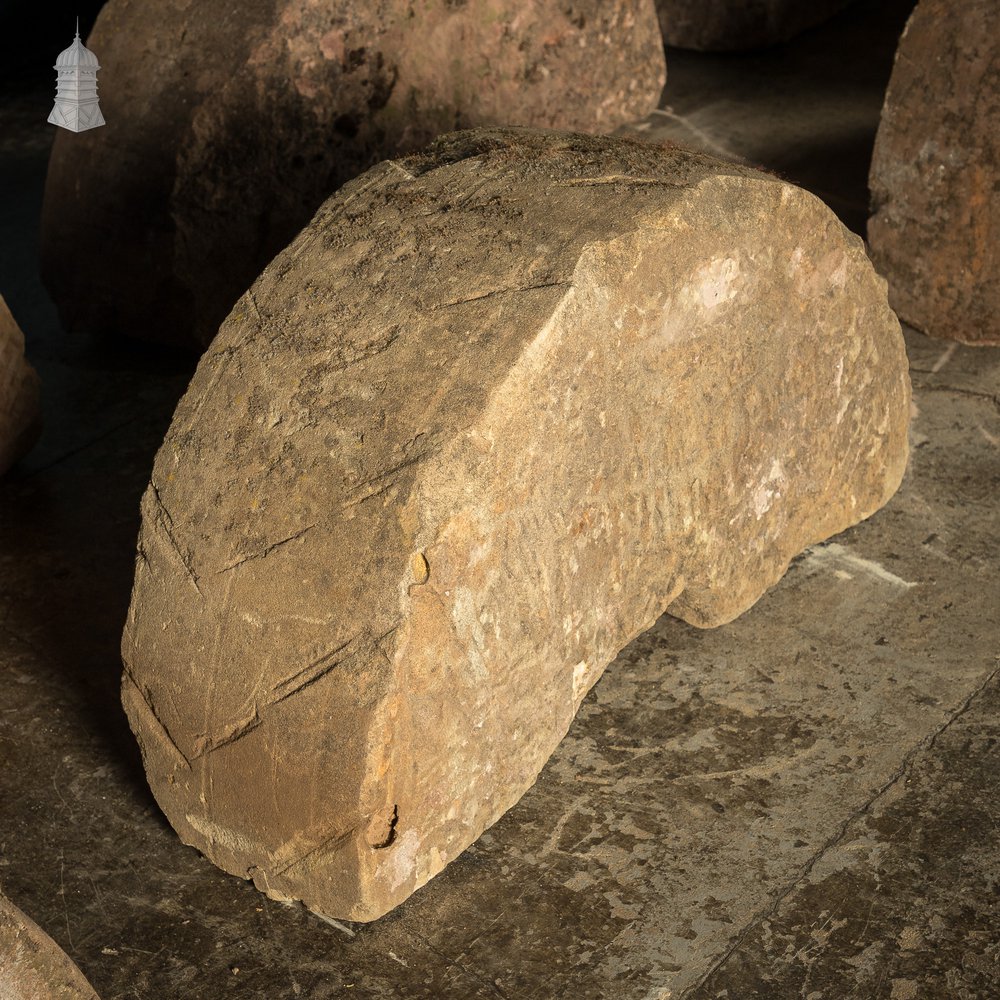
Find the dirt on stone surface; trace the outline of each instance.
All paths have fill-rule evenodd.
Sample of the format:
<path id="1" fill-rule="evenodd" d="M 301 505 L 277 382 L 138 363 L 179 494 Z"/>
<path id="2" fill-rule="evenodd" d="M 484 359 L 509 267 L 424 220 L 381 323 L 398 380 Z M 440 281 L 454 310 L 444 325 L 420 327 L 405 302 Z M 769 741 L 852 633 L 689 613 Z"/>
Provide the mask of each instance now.
<path id="1" fill-rule="evenodd" d="M 871 169 L 872 209 L 867 235 L 877 267 L 889 280 L 891 304 L 903 319 L 930 336 L 972 344 L 1000 344 L 1000 44 L 1000 6 L 993 0 L 971 0 L 958 4 L 943 0 L 921 0 L 904 31 L 886 96 Z"/>
<path id="2" fill-rule="evenodd" d="M 240 300 L 201 363 L 157 458 L 143 510 L 135 589 L 123 640 L 124 698 L 158 801 L 185 841 L 276 898 L 295 898 L 327 916 L 365 921 L 381 915 L 441 870 L 520 798 L 565 733 L 581 700 L 619 650 L 666 611 L 706 628 L 728 622 L 752 605 L 802 550 L 872 515 L 897 489 L 906 463 L 909 390 L 902 336 L 862 245 L 816 197 L 767 175 L 676 147 L 564 133 L 511 129 L 453 133 L 414 157 L 382 164 L 343 188 Z"/>
<path id="3" fill-rule="evenodd" d="M 655 107 L 665 79 L 664 55 L 652 0 L 544 0 L 456 3 L 445 0 L 318 3 L 314 0 L 255 0 L 250 3 L 113 0 L 105 5 L 87 42 L 100 58 L 99 86 L 106 127 L 56 138 L 49 168 L 43 222 L 43 275 L 65 325 L 199 347 L 208 343 L 234 302 L 338 186 L 387 156 L 419 147 L 441 132 L 474 125 L 513 124 L 606 131 Z"/>

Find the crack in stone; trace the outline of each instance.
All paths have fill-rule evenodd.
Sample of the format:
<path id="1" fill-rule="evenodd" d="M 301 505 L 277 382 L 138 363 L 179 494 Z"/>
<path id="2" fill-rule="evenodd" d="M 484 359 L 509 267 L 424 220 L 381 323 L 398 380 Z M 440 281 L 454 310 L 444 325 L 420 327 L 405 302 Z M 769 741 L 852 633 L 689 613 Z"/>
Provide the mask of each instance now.
<path id="1" fill-rule="evenodd" d="M 347 830 L 327 837 L 273 873 L 273 877 L 280 877 L 326 848 L 335 849 L 341 844 L 346 842 L 359 830 L 357 825 Z"/>
<path id="2" fill-rule="evenodd" d="M 153 723 L 152 730 L 160 735 L 166 746 L 176 754 L 187 770 L 191 770 L 191 761 L 179 747 L 158 715 L 151 701 L 147 695 L 136 681 L 127 665 L 124 669 L 125 680 L 131 685 L 141 704 L 148 712 Z"/>
<path id="3" fill-rule="evenodd" d="M 250 715 L 231 724 L 217 736 L 203 736 L 198 738 L 195 743 L 191 760 L 197 760 L 225 746 L 232 744 L 258 727 L 262 721 L 260 717 L 256 703 Z"/>
<path id="4" fill-rule="evenodd" d="M 271 552 L 280 547 L 303 536 L 315 526 L 315 524 L 311 524 L 290 535 L 271 544 L 261 551 L 244 556 L 227 565 L 222 569 L 218 571 L 216 575 L 220 575 L 229 571 L 247 562 L 260 559 L 265 559 Z"/>
<path id="5" fill-rule="evenodd" d="M 556 287 L 569 287 L 573 282 L 561 280 L 541 283 L 528 286 L 520 286 L 494 289 L 487 292 L 464 298 L 437 304 L 429 307 L 429 311 L 436 311 L 458 305 L 482 300 L 504 294 L 524 292 L 540 289 Z"/>
<path id="6" fill-rule="evenodd" d="M 382 850 L 391 847 L 396 840 L 396 836 L 399 816 L 398 811 L 398 804 L 394 804 L 391 815 L 388 820 L 386 833 L 381 840 L 373 843 L 369 841 L 370 847 L 374 850 Z"/>
<path id="7" fill-rule="evenodd" d="M 262 724 L 264 711 L 300 693 L 320 680 L 346 661 L 370 649 L 378 649 L 385 640 L 395 632 L 398 626 L 394 626 L 357 649 L 349 649 L 358 642 L 360 633 L 341 645 L 322 654 L 296 673 L 273 686 L 269 695 L 263 703 L 255 702 L 251 713 L 229 724 L 218 735 L 202 735 L 196 739 L 191 760 L 197 760 L 223 747 L 228 746 L 252 732 Z"/>
<path id="8" fill-rule="evenodd" d="M 663 178 L 649 177 L 640 177 L 621 174 L 612 174 L 600 176 L 571 178 L 555 182 L 555 187 L 586 187 L 618 183 L 628 186 L 656 186 L 672 188 L 683 188 L 688 186 L 686 182 Z"/>
<path id="9" fill-rule="evenodd" d="M 384 493 L 398 482 L 390 477 L 412 466 L 437 453 L 435 447 L 419 452 L 399 463 L 353 485 L 346 500 L 341 506 L 349 507 L 357 505 Z M 364 493 L 366 487 L 375 488 Z"/>
<path id="10" fill-rule="evenodd" d="M 151 479 L 149 489 L 157 505 L 159 516 L 153 523 L 160 525 L 176 555 L 185 569 L 188 578 L 201 598 L 205 598 L 198 583 L 198 576 L 190 562 L 190 557 L 186 556 L 173 534 L 173 521 L 161 498 L 155 483 Z"/>
<path id="11" fill-rule="evenodd" d="M 806 863 L 795 877 L 774 899 L 770 905 L 751 918 L 732 944 L 695 984 L 685 989 L 679 994 L 678 999 L 692 998 L 742 947 L 748 937 L 761 923 L 774 915 L 784 901 L 803 881 L 826 854 L 844 840 L 851 825 L 859 818 L 867 813 L 882 796 L 910 771 L 912 763 L 917 756 L 933 748 L 936 741 L 951 725 L 967 712 L 973 703 L 1000 675 L 1000 657 L 997 664 L 943 723 L 913 746 L 904 756 L 900 764 L 887 781 L 880 786 L 857 808 L 851 812 L 838 828 Z"/>
<path id="12" fill-rule="evenodd" d="M 322 678 L 343 660 L 335 658 L 350 647 L 358 639 L 356 635 L 343 644 L 321 655 L 299 671 L 274 686 L 268 704 L 275 704 L 293 696 Z"/>

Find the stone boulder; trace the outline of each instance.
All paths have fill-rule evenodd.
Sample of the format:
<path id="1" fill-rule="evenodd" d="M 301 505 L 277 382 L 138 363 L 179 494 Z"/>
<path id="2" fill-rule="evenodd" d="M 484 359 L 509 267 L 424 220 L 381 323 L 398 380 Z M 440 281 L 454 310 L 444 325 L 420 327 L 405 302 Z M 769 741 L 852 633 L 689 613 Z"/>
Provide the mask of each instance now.
<path id="1" fill-rule="evenodd" d="M 382 163 L 332 197 L 239 301 L 201 362 L 160 450 L 143 503 L 135 584 L 123 639 L 123 698 L 155 796 L 182 839 L 275 898 L 292 898 L 333 917 L 368 921 L 390 909 L 456 857 L 529 788 L 609 661 L 666 610 L 704 628 L 723 624 L 750 607 L 804 548 L 872 515 L 896 490 L 906 465 L 909 382 L 900 328 L 862 245 L 816 197 L 773 177 L 676 147 L 537 130 L 498 129 L 453 133 L 414 157 Z"/>
<path id="2" fill-rule="evenodd" d="M 665 64 L 653 0 L 446 0 L 350 2 L 346 0 L 251 0 L 237 5 L 225 0 L 108 0 L 87 43 L 101 59 L 100 94 L 107 126 L 84 134 L 56 134 L 46 185 L 42 233 L 43 276 L 66 327 L 108 330 L 170 343 L 205 346 L 238 297 L 343 182 L 388 156 L 420 147 L 440 132 L 481 124 L 516 124 L 606 132 L 655 108 L 665 80 Z"/>
<path id="3" fill-rule="evenodd" d="M 890 302 L 901 318 L 926 334 L 970 344 L 1000 345 L 1000 7 L 994 0 L 921 0 L 901 37 L 876 140 L 870 178 L 873 214 L 867 230 L 876 266 L 889 280 Z"/>
<path id="4" fill-rule="evenodd" d="M 98 1000 L 97 995 L 75 964 L 41 928 L 7 899 L 0 894 L 0 999 L 5 1000 Z"/>
<path id="5" fill-rule="evenodd" d="M 40 427 L 40 382 L 36 372 L 26 360 L 24 336 L 0 295 L 0 476 L 31 448 L 37 438 Z"/>
<path id="6" fill-rule="evenodd" d="M 752 49 L 786 41 L 808 28 L 821 23 L 848 5 L 852 0 L 747 0 L 741 3 L 730 0 L 655 0 L 664 41 L 670 46 L 705 51 L 727 51 Z"/>

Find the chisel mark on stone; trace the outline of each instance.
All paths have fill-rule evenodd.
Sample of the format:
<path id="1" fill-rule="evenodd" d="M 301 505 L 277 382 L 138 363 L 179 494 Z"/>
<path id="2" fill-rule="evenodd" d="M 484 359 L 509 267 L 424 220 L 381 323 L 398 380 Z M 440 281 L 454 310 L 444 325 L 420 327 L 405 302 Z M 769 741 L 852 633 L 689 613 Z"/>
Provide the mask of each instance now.
<path id="1" fill-rule="evenodd" d="M 153 522 L 159 526 L 169 542 L 172 549 L 184 568 L 188 579 L 198 593 L 200 597 L 204 598 L 198 580 L 198 576 L 191 563 L 190 557 L 184 552 L 173 533 L 173 520 L 163 502 L 155 483 L 151 481 L 148 493 L 153 499 L 157 508 L 157 516 Z"/>
<path id="2" fill-rule="evenodd" d="M 191 766 L 188 757 L 182 752 L 157 714 L 150 700 L 133 678 L 126 667 L 124 673 L 125 689 L 123 693 L 123 700 L 141 713 L 149 723 L 150 731 L 154 733 L 170 755 L 175 757 L 177 764 L 190 771 Z"/>
<path id="3" fill-rule="evenodd" d="M 254 730 L 260 725 L 261 719 L 256 705 L 249 716 L 231 724 L 221 733 L 215 736 L 202 736 L 197 738 L 194 745 L 194 752 L 191 759 L 196 760 L 235 742 Z"/>
<path id="4" fill-rule="evenodd" d="M 572 283 L 568 281 L 554 281 L 525 286 L 518 286 L 494 289 L 480 294 L 437 304 L 428 307 L 429 311 L 437 311 L 459 305 L 482 300 L 505 294 L 526 292 L 541 289 L 556 287 L 569 287 Z"/>
<path id="5" fill-rule="evenodd" d="M 265 558 L 278 548 L 303 536 L 316 525 L 311 524 L 286 537 L 271 544 L 259 552 L 246 555 L 230 563 L 217 572 L 217 576 L 227 572 L 247 562 Z"/>

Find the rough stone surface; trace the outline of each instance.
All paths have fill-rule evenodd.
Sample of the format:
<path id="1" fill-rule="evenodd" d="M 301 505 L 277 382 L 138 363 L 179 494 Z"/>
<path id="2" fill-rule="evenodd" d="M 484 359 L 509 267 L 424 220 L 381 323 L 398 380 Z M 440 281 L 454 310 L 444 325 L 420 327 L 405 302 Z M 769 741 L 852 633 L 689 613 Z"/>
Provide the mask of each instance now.
<path id="1" fill-rule="evenodd" d="M 40 383 L 37 374 L 24 357 L 25 343 L 23 334 L 3 299 L 0 295 L 0 476 L 31 448 L 38 434 L 40 417 Z"/>
<path id="2" fill-rule="evenodd" d="M 921 0 L 902 36 L 886 97 L 871 168 L 872 216 L 869 225 L 869 238 L 877 268 L 889 279 L 890 302 L 901 317 L 926 334 L 970 344 L 1000 344 L 1000 42 L 1000 6 L 993 0 L 970 0 L 958 4 L 942 0 Z"/>
<path id="3" fill-rule="evenodd" d="M 409 160 L 386 163 L 342 189 L 241 299 L 201 364 L 160 451 L 144 501 L 135 586 L 123 643 L 123 697 L 158 801 L 184 840 L 277 898 L 297 898 L 326 915 L 364 920 L 386 912 L 455 857 L 529 788 L 607 662 L 666 609 L 699 626 L 725 623 L 751 605 L 803 548 L 870 515 L 896 490 L 905 464 L 909 387 L 900 330 L 861 243 L 812 195 L 763 174 L 676 148 L 527 130 L 457 133 Z"/>
<path id="4" fill-rule="evenodd" d="M 440 0 L 319 3 L 315 0 L 253 0 L 249 3 L 112 0 L 103 9 L 87 43 L 101 59 L 101 95 L 107 126 L 85 135 L 56 136 L 47 181 L 42 240 L 43 275 L 65 326 L 104 329 L 172 343 L 206 345 L 237 298 L 340 184 L 390 155 L 420 147 L 439 133 L 473 125 L 512 124 L 606 132 L 656 106 L 666 75 L 653 0 L 476 0 Z"/>
<path id="5" fill-rule="evenodd" d="M 664 39 L 669 45 L 704 51 L 725 51 L 750 49 L 786 41 L 800 32 L 825 20 L 846 6 L 852 0 L 748 0 L 734 3 L 730 0 L 656 0 L 657 11 Z"/>
<path id="6" fill-rule="evenodd" d="M 98 1000 L 97 995 L 73 962 L 39 926 L 0 894 L 0 1000 Z"/>

